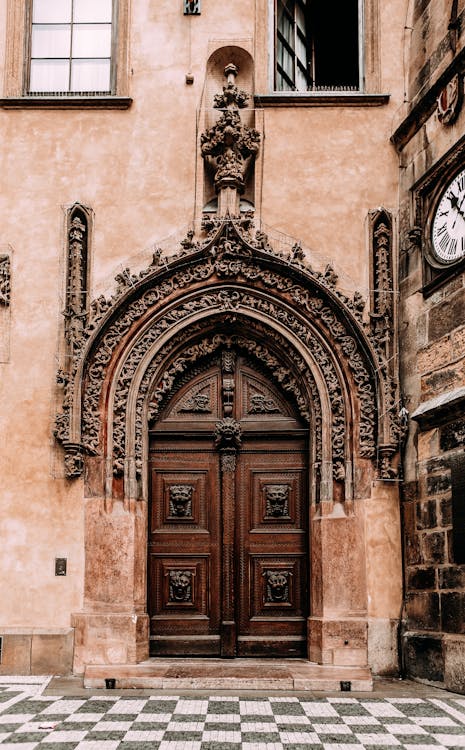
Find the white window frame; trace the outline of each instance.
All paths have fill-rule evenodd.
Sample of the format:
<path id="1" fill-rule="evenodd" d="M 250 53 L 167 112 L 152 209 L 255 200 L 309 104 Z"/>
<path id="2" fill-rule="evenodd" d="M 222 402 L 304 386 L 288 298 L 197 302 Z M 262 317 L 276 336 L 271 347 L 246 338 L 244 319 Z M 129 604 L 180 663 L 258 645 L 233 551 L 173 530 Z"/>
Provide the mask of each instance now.
<path id="1" fill-rule="evenodd" d="M 32 58 L 33 9 L 34 0 L 29 0 L 26 25 L 27 29 L 26 40 L 24 93 L 28 96 L 45 96 L 49 97 L 58 96 L 64 97 L 68 96 L 73 97 L 99 95 L 110 96 L 115 94 L 116 86 L 116 81 L 115 60 L 117 48 L 117 20 L 118 4 L 117 0 L 112 0 L 111 34 L 110 65 L 109 88 L 104 90 L 73 90 L 71 87 L 72 61 L 81 58 L 73 57 L 71 46 L 69 56 L 61 58 Z M 31 67 L 31 63 L 33 59 L 67 59 L 69 62 L 69 69 L 68 88 L 57 91 L 45 89 L 38 91 L 31 91 L 30 87 Z M 70 27 L 71 33 L 74 23 L 74 0 L 71 0 L 71 20 L 69 24 L 63 24 Z M 95 25 L 91 23 L 88 25 Z"/>

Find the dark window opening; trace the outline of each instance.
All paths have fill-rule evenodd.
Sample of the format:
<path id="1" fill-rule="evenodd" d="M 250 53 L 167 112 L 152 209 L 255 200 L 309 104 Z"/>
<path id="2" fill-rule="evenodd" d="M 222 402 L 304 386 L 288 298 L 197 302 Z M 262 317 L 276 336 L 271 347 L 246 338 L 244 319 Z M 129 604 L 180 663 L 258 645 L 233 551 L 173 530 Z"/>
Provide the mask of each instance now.
<path id="1" fill-rule="evenodd" d="M 451 459 L 452 508 L 452 541 L 454 562 L 457 564 L 465 564 L 465 454 L 460 454 Z"/>
<path id="2" fill-rule="evenodd" d="M 277 0 L 276 11 L 276 75 L 275 86 L 277 90 L 300 91 L 321 91 L 360 90 L 359 52 L 359 0 L 348 0 L 338 5 L 336 11 L 333 5 L 319 0 Z"/>

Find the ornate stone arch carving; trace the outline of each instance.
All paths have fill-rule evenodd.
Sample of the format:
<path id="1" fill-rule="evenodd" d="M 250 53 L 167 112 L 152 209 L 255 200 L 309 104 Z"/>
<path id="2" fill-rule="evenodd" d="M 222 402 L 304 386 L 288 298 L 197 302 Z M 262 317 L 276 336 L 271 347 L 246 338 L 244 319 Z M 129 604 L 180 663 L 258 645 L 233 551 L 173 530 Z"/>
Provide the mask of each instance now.
<path id="1" fill-rule="evenodd" d="M 275 252 L 263 232 L 255 232 L 249 215 L 236 218 L 208 218 L 204 224 L 205 238 L 196 240 L 191 232 L 179 252 L 161 265 L 158 253 L 149 267 L 136 275 L 127 270 L 117 276 L 117 291 L 109 301 L 101 297 L 92 303 L 89 322 L 76 343 L 73 366 L 62 378 L 65 391 L 63 410 L 56 420 L 55 435 L 65 448 L 67 475 L 79 476 L 84 455 L 97 456 L 113 462 L 116 475 L 123 471 L 127 482 L 141 471 L 142 452 L 140 440 L 148 410 L 147 394 L 152 394 L 152 407 L 170 391 L 190 347 L 212 346 L 215 335 L 226 335 L 225 322 L 231 327 L 231 335 L 241 337 L 240 321 L 256 331 L 249 341 L 262 346 L 267 339 L 275 374 L 293 394 L 303 415 L 310 416 L 310 401 L 329 404 L 331 456 L 335 481 L 343 481 L 346 466 L 354 460 L 376 459 L 379 444 L 396 450 L 397 423 L 392 401 L 392 380 L 383 376 L 383 349 L 374 345 L 369 328 L 362 324 L 363 305 L 359 293 L 351 300 L 337 290 L 337 275 L 329 265 L 322 274 L 304 263 L 302 249 L 296 244 L 288 256 Z M 314 406 L 314 430 L 326 416 L 318 417 Z M 281 351 L 281 366 L 276 352 Z"/>

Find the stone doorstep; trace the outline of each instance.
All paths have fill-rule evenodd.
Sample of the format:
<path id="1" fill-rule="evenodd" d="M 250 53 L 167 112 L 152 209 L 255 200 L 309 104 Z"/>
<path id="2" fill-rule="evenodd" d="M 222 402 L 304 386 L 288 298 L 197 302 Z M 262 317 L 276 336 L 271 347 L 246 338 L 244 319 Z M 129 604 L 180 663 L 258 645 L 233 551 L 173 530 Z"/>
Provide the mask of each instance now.
<path id="1" fill-rule="evenodd" d="M 88 665 L 84 672 L 84 688 L 106 688 L 105 680 L 111 678 L 115 679 L 115 689 L 152 689 L 173 691 L 190 689 L 203 690 L 245 690 L 326 691 L 336 692 L 341 690 L 341 682 L 350 682 L 351 691 L 366 692 L 374 690 L 370 669 L 359 667 L 324 666 L 300 660 L 279 660 L 237 659 L 233 660 L 213 659 L 174 659 L 154 658 L 135 665 L 122 664 L 116 665 Z"/>

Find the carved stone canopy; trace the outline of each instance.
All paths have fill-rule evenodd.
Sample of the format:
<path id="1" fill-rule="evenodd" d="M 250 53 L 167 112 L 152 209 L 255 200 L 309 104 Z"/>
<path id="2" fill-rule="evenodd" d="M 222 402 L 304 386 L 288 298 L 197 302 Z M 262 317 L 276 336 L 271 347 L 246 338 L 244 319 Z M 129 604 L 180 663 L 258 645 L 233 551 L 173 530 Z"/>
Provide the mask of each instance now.
<path id="1" fill-rule="evenodd" d="M 76 346 L 72 369 L 60 374 L 64 392 L 63 412 L 57 416 L 55 434 L 64 447 L 73 446 L 68 460 L 71 477 L 81 472 L 80 455 L 97 457 L 101 463 L 124 475 L 125 490 L 135 496 L 143 494 L 137 478 L 143 477 L 146 449 L 147 420 L 173 389 L 178 377 L 195 363 L 201 350 L 225 349 L 225 339 L 232 336 L 242 340 L 244 347 L 262 347 L 274 377 L 284 390 L 292 388 L 301 413 L 311 420 L 321 481 L 351 482 L 350 467 L 364 459 L 376 460 L 379 445 L 383 447 L 383 467 L 387 473 L 398 438 L 397 414 L 392 401 L 392 381 L 383 377 L 383 349 L 378 346 L 360 320 L 361 305 L 356 294 L 352 301 L 337 291 L 337 278 L 330 267 L 320 273 L 305 265 L 301 254 L 292 251 L 287 256 L 274 251 L 264 233 L 254 231 L 250 220 L 217 219 L 207 225 L 205 237 L 196 241 L 193 235 L 182 246 L 182 251 L 162 264 L 151 265 L 137 276 L 127 271 L 128 283 L 119 279 L 116 293 L 110 301 L 100 298 L 90 306 L 93 313 Z"/>

